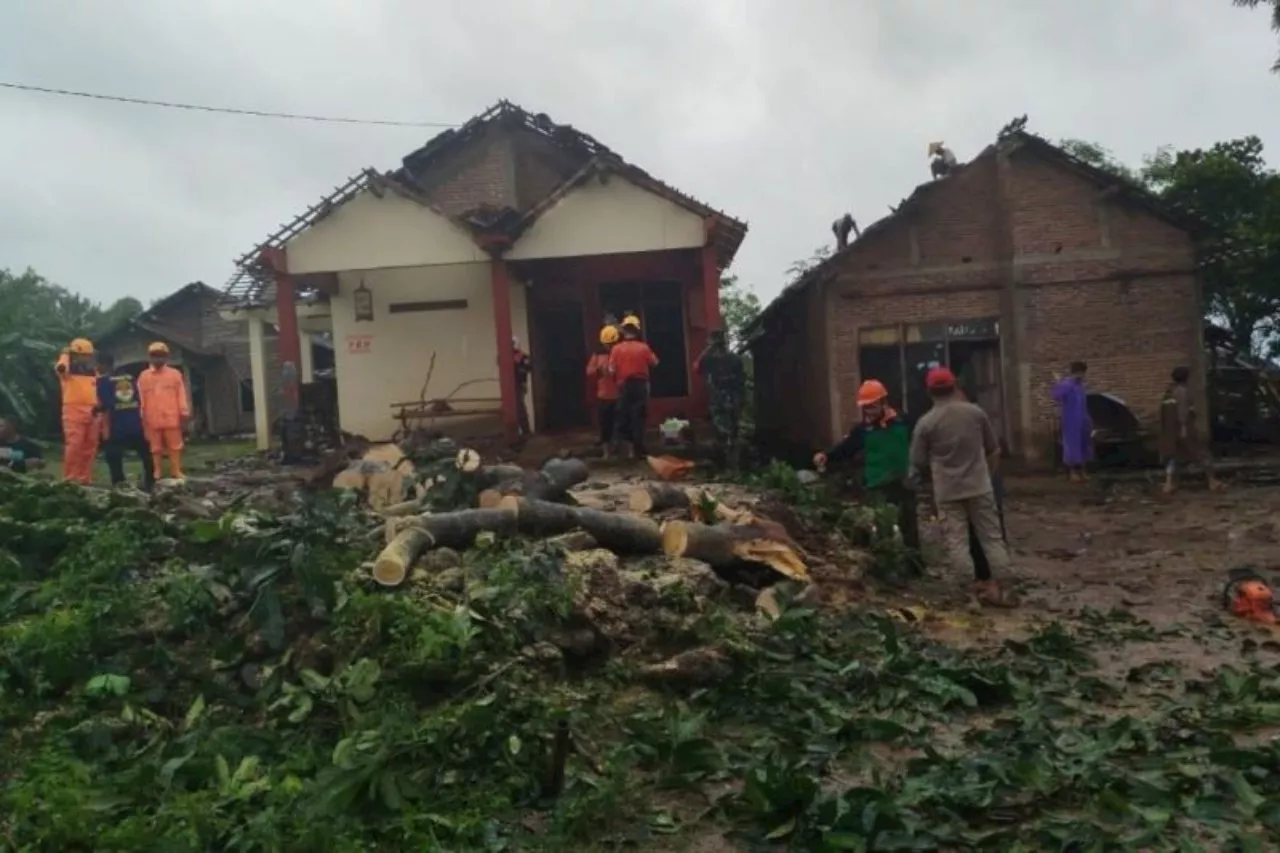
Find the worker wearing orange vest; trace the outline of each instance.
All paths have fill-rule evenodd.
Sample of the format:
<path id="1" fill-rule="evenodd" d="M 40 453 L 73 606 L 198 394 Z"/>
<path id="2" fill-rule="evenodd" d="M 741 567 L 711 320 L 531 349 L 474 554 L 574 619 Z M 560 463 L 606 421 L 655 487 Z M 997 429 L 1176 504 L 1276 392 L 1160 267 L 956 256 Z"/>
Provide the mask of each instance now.
<path id="1" fill-rule="evenodd" d="M 190 417 L 190 412 L 185 381 L 181 372 L 167 364 L 170 353 L 168 346 L 160 341 L 148 346 L 150 366 L 139 375 L 137 384 L 140 401 L 143 429 L 151 452 L 156 477 L 160 477 L 162 461 L 167 454 L 170 467 L 170 476 L 175 479 L 183 479 L 181 460 L 184 445 L 183 430 Z"/>
<path id="2" fill-rule="evenodd" d="M 61 388 L 62 420 L 64 444 L 63 477 L 68 481 L 84 484 L 92 483 L 94 465 L 100 439 L 99 425 L 95 411 L 97 404 L 96 369 L 93 344 L 87 339 L 77 337 L 62 352 L 54 364 Z"/>

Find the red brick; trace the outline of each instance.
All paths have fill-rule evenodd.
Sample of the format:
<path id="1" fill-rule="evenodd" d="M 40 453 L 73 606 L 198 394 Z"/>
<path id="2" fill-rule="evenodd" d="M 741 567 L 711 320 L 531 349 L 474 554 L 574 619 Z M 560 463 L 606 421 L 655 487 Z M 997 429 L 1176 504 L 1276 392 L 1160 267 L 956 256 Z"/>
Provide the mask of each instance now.
<path id="1" fill-rule="evenodd" d="M 764 433 L 819 447 L 836 437 L 829 413 L 837 406 L 842 430 L 857 416 L 853 400 L 859 381 L 859 330 L 887 325 L 1000 316 L 1002 337 L 1010 347 L 1010 321 L 1001 303 L 1013 258 L 1023 363 L 1029 366 L 1031 432 L 1024 435 L 1019 388 L 1003 383 L 1015 451 L 1032 456 L 1052 444 L 1056 414 L 1048 392 L 1054 376 L 1076 359 L 1089 362 L 1091 387 L 1122 397 L 1139 418 L 1154 427 L 1159 397 L 1174 366 L 1202 367 L 1201 308 L 1190 236 L 1129 201 L 1101 198 L 1098 182 L 1060 163 L 1018 151 L 1009 158 L 1007 206 L 1002 210 L 996 155 L 990 151 L 956 175 L 930 186 L 901 214 L 879 224 L 829 265 L 833 280 L 785 303 L 768 323 L 757 347 L 758 417 Z M 831 359 L 838 399 L 828 400 L 826 326 L 802 321 L 818 303 L 830 314 Z M 1194 378 L 1202 419 L 1206 411 L 1201 375 Z"/>

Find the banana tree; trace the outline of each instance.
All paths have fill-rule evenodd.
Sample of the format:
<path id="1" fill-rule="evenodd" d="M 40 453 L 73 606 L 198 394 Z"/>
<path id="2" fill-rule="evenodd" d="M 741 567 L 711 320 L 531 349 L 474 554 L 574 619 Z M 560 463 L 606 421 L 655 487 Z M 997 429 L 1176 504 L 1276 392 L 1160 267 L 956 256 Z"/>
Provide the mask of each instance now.
<path id="1" fill-rule="evenodd" d="M 27 421 L 39 420 L 56 402 L 56 388 L 52 381 L 51 364 L 59 348 L 46 340 L 27 337 L 20 331 L 0 332 L 0 412 L 12 413 Z"/>

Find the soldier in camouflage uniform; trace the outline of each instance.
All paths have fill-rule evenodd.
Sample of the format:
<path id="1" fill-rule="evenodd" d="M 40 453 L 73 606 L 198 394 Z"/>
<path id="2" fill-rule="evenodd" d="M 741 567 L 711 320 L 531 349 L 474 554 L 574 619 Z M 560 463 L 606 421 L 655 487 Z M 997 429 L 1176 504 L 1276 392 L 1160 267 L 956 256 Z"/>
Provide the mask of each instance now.
<path id="1" fill-rule="evenodd" d="M 695 368 L 708 384 L 710 416 L 718 444 L 728 467 L 736 469 L 738 462 L 738 446 L 741 416 L 745 395 L 745 368 L 742 358 L 729 349 L 725 332 L 721 329 L 711 332 L 710 344 L 695 364 Z"/>

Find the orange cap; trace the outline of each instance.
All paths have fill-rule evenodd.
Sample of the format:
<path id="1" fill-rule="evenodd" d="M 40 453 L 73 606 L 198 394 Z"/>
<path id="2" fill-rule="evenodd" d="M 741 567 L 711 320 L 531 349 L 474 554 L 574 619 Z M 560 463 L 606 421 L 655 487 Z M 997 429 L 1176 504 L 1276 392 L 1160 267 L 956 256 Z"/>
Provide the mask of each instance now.
<path id="1" fill-rule="evenodd" d="M 857 393 L 856 401 L 859 406 L 865 406 L 877 403 L 888 397 L 888 392 L 884 385 L 878 380 L 870 379 L 863 382 L 860 386 Z"/>

